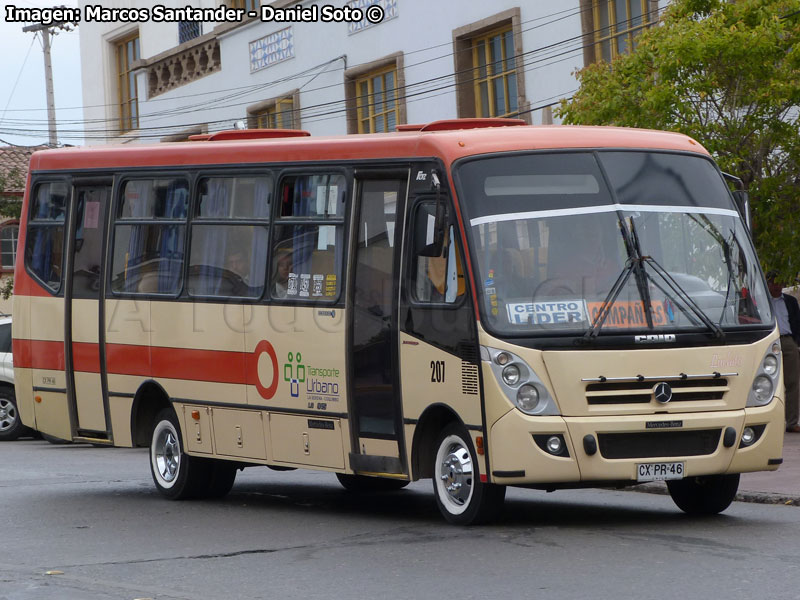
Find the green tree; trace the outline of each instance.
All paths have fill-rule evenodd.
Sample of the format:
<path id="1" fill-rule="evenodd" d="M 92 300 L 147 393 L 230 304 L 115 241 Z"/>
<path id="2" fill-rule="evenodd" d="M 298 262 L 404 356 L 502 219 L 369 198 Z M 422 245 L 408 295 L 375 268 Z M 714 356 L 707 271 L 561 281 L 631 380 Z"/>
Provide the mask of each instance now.
<path id="1" fill-rule="evenodd" d="M 672 0 L 658 25 L 641 33 L 636 51 L 619 57 L 610 64 L 603 62 L 591 65 L 576 73 L 581 87 L 571 100 L 562 102 L 556 113 L 568 124 L 616 125 L 678 131 L 695 138 L 710 151 L 724 171 L 740 176 L 750 194 L 754 221 L 753 234 L 762 263 L 793 279 L 800 269 L 800 50 L 800 0 Z"/>

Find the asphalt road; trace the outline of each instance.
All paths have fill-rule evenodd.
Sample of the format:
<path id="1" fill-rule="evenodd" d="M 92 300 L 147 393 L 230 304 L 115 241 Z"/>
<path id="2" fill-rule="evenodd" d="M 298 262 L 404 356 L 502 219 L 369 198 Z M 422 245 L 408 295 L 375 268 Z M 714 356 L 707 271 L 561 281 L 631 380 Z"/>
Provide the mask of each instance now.
<path id="1" fill-rule="evenodd" d="M 222 501 L 168 502 L 156 494 L 150 478 L 146 451 L 51 445 L 38 440 L 0 444 L 0 600 L 199 599 L 468 598 L 575 598 L 794 599 L 800 598 L 800 507 L 735 503 L 720 517 L 691 519 L 680 513 L 666 496 L 618 491 L 587 490 L 550 493 L 510 489 L 501 522 L 480 529 L 449 526 L 438 515 L 429 481 L 421 481 L 393 494 L 356 496 L 343 490 L 332 474 L 306 471 L 278 472 L 258 467 L 241 472 L 232 493 Z"/>

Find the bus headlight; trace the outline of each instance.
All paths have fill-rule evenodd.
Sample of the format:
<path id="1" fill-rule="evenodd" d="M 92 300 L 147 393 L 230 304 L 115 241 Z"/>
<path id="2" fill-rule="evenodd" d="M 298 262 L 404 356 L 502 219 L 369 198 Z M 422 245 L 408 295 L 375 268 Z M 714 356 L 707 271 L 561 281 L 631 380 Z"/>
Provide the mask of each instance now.
<path id="1" fill-rule="evenodd" d="M 481 358 L 484 363 L 488 363 L 501 389 L 511 403 L 520 411 L 530 416 L 549 415 L 560 415 L 560 412 L 552 396 L 543 382 L 529 365 L 520 357 L 508 351 L 481 346 Z"/>
<path id="2" fill-rule="evenodd" d="M 758 375 L 753 382 L 752 391 L 757 405 L 765 405 L 771 400 L 774 387 L 770 378 L 764 375 Z"/>
<path id="3" fill-rule="evenodd" d="M 540 397 L 539 393 L 536 387 L 527 383 L 519 387 L 517 394 L 517 401 L 516 403 L 519 409 L 527 413 L 531 413 L 535 410 L 539 403 Z"/>
<path id="4" fill-rule="evenodd" d="M 768 354 L 764 359 L 762 366 L 762 368 L 768 376 L 773 376 L 777 372 L 778 366 L 778 360 L 776 356 L 772 354 Z"/>
<path id="5" fill-rule="evenodd" d="M 505 367 L 502 372 L 502 377 L 504 382 L 509 386 L 515 386 L 519 382 L 520 378 L 520 370 L 516 365 L 512 364 Z"/>
<path id="6" fill-rule="evenodd" d="M 765 406 L 771 402 L 778 384 L 781 366 L 780 349 L 779 345 L 775 342 L 767 352 L 763 358 L 753 381 L 746 406 L 750 407 Z"/>

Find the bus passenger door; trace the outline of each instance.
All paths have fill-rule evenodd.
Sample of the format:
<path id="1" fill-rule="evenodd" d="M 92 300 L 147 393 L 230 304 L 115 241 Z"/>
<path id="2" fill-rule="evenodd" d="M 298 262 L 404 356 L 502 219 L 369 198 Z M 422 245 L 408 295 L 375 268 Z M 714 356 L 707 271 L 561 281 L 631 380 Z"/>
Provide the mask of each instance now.
<path id="1" fill-rule="evenodd" d="M 111 180 L 74 185 L 68 261 L 65 293 L 66 327 L 65 350 L 67 370 L 67 390 L 73 422 L 73 437 L 88 439 L 93 441 L 112 440 L 106 396 L 102 378 L 103 332 L 103 254 L 107 213 L 111 196 Z"/>
<path id="2" fill-rule="evenodd" d="M 401 395 L 399 385 L 397 322 L 399 285 L 400 244 L 408 176 L 408 170 L 377 173 L 357 172 L 357 218 L 356 222 L 354 268 L 350 278 L 349 303 L 351 307 L 350 326 L 348 334 L 350 375 L 349 412 L 352 438 L 351 467 L 356 473 L 401 475 L 408 472 L 402 431 Z"/>

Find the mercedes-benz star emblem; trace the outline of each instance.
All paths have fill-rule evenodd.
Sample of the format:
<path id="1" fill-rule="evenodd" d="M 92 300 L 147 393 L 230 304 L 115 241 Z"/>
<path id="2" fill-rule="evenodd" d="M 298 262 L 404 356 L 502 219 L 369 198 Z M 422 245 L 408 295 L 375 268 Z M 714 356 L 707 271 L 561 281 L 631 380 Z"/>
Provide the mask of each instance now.
<path id="1" fill-rule="evenodd" d="M 663 404 L 668 403 L 672 398 L 672 390 L 669 384 L 665 382 L 661 382 L 656 385 L 654 389 L 654 393 L 655 399 L 659 402 Z"/>

